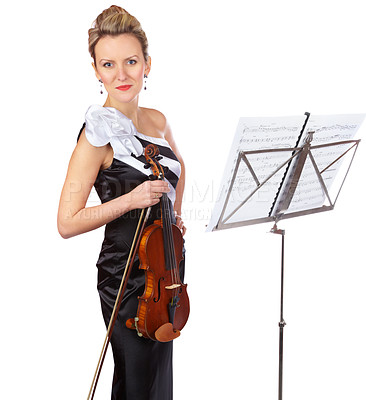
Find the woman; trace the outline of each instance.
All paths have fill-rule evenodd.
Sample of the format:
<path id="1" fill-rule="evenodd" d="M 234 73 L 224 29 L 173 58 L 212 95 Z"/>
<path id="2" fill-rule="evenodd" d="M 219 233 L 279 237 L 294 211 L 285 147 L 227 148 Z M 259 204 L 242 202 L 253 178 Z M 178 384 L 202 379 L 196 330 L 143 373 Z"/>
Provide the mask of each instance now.
<path id="1" fill-rule="evenodd" d="M 184 234 L 185 230 L 180 214 L 184 184 L 184 165 L 164 115 L 155 110 L 138 107 L 139 94 L 150 71 L 151 61 L 147 51 L 147 39 L 138 21 L 123 9 L 116 6 L 112 6 L 99 15 L 89 33 L 89 48 L 96 76 L 109 94 L 103 107 L 94 105 L 87 110 L 84 125 L 79 135 L 77 144 L 71 158 L 60 201 L 58 216 L 58 228 L 62 237 L 68 238 L 106 225 L 105 236 L 98 261 L 98 288 L 104 320 L 108 324 L 126 263 L 141 209 L 153 206 L 149 224 L 156 218 L 162 193 L 167 193 L 174 206 L 177 224 Z M 138 260 L 135 260 L 111 340 L 115 366 L 111 399 L 162 400 L 172 399 L 172 342 L 162 343 L 138 337 L 135 331 L 125 328 L 126 320 L 136 315 L 138 303 L 137 297 L 142 295 L 144 288 L 144 273 L 138 269 Z M 163 158 L 160 162 L 168 168 L 165 181 L 149 181 L 148 176 L 152 171 L 146 170 L 143 150 L 150 142 L 157 145 Z M 103 204 L 93 207 L 85 207 L 93 184 Z M 181 263 L 180 270 L 183 279 L 184 267 Z"/>

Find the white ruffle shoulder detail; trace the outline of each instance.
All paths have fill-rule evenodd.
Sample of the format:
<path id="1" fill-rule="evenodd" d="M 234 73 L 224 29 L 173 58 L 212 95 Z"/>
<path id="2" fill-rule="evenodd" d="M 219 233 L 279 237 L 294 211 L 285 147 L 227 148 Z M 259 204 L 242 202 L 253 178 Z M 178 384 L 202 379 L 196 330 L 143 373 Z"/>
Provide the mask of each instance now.
<path id="1" fill-rule="evenodd" d="M 95 147 L 100 147 L 110 143 L 113 149 L 116 158 L 123 158 L 123 156 L 132 156 L 130 155 L 140 156 L 143 152 L 143 147 L 139 140 L 135 136 L 137 131 L 132 121 L 119 111 L 111 107 L 103 107 L 99 105 L 91 105 L 88 109 L 85 115 L 85 134 L 88 141 Z"/>

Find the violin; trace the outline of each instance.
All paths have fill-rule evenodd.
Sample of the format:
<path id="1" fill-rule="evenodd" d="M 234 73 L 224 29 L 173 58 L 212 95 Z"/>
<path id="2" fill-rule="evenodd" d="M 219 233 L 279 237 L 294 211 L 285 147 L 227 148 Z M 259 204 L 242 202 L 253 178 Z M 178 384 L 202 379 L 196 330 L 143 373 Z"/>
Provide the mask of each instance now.
<path id="1" fill-rule="evenodd" d="M 138 298 L 138 305 L 137 316 L 126 321 L 126 326 L 131 329 L 136 329 L 138 335 L 160 342 L 167 342 L 177 338 L 188 320 L 190 308 L 186 285 L 181 282 L 179 271 L 179 265 L 183 257 L 183 237 L 181 231 L 172 221 L 172 206 L 167 194 L 163 193 L 160 201 L 161 213 L 161 219 L 157 220 L 151 225 L 144 229 L 139 246 L 140 269 L 145 270 L 145 289 L 143 295 Z M 145 157 L 153 172 L 152 179 L 164 179 L 164 169 L 159 163 L 159 150 L 157 146 L 150 144 L 145 148 Z"/>

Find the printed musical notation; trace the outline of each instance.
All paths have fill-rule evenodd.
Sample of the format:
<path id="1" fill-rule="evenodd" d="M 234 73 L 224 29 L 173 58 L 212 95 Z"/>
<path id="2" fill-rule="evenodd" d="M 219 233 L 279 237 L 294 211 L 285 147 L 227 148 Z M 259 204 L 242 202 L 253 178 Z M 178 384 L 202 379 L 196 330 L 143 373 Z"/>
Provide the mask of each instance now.
<path id="1" fill-rule="evenodd" d="M 308 132 L 314 132 L 311 144 L 311 153 L 314 159 L 319 172 L 323 171 L 326 167 L 332 164 L 335 160 L 339 159 L 331 168 L 326 170 L 321 176 L 328 193 L 343 162 L 344 157 L 340 157 L 353 145 L 348 143 L 317 148 L 316 146 L 351 140 L 364 119 L 364 115 L 356 114 L 354 115 L 314 116 L 310 116 L 304 133 L 300 143 L 304 145 Z M 295 192 L 290 204 L 286 212 L 289 213 L 299 211 L 314 209 L 328 203 L 326 194 L 318 177 L 314 165 L 308 157 L 307 159 Z M 281 209 L 280 203 L 283 201 L 287 187 L 285 181 L 277 200 L 278 207 L 274 207 L 273 214 Z M 287 178 L 291 178 L 290 173 Z"/>
<path id="2" fill-rule="evenodd" d="M 330 188 L 342 162 L 342 158 L 336 161 L 347 149 L 348 144 L 339 144 L 328 147 L 328 144 L 352 139 L 365 117 L 362 113 L 353 115 L 317 116 L 310 116 L 303 132 L 302 131 L 307 116 L 252 118 L 241 118 L 238 125 L 222 180 L 221 189 L 208 226 L 207 231 L 215 229 L 218 223 L 225 224 L 237 223 L 269 217 L 271 211 L 275 212 L 288 193 L 291 183 L 291 191 L 295 185 L 287 179 L 292 179 L 293 171 L 297 164 L 299 156 L 294 156 L 294 149 L 296 145 L 300 148 L 304 145 L 309 132 L 314 132 L 311 144 L 311 153 L 319 170 L 324 171 L 321 176 L 326 188 Z M 285 212 L 291 212 L 310 209 L 321 206 L 325 200 L 325 195 L 312 161 L 308 157 L 305 162 L 301 173 L 291 197 L 291 202 Z M 327 145 L 316 148 L 320 145 Z"/>
<path id="3" fill-rule="evenodd" d="M 244 206 L 240 207 L 228 221 L 235 222 L 250 218 L 256 218 L 264 215 L 268 215 L 269 209 L 268 203 L 273 199 L 284 173 L 283 168 L 276 175 L 259 189 L 256 180 L 241 157 L 241 152 L 276 149 L 291 149 L 296 144 L 305 120 L 305 116 L 289 117 L 240 118 L 225 170 L 218 199 L 214 207 L 208 230 L 212 230 L 216 225 L 219 218 L 225 219 L 255 191 L 255 194 L 250 197 Z M 269 174 L 275 170 L 291 156 L 291 151 L 278 151 L 271 153 L 247 154 L 246 157 L 254 171 L 258 181 L 262 182 Z M 226 202 L 226 206 L 223 216 L 221 212 Z M 231 182 L 236 169 L 235 180 Z M 232 187 L 230 193 L 228 193 L 231 183 Z"/>
<path id="4" fill-rule="evenodd" d="M 364 114 L 353 114 L 349 115 L 335 115 L 331 116 L 327 115 L 311 115 L 308 121 L 306 128 L 307 132 L 311 131 L 315 132 L 312 142 L 312 145 L 316 145 L 352 139 L 364 119 Z"/>

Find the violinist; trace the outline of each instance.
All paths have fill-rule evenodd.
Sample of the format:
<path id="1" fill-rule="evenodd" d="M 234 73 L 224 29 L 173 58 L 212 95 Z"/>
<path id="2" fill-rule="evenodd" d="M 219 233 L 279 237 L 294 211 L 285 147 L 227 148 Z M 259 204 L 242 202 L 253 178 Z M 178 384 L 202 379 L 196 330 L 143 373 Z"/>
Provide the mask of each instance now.
<path id="1" fill-rule="evenodd" d="M 97 262 L 98 274 L 98 289 L 104 321 L 108 325 L 137 225 L 141 209 L 152 207 L 147 225 L 152 224 L 159 214 L 159 203 L 164 192 L 173 206 L 175 223 L 184 235 L 186 229 L 180 216 L 184 184 L 184 164 L 164 115 L 156 110 L 139 107 L 139 92 L 144 88 L 152 66 L 146 36 L 137 19 L 119 6 L 111 6 L 98 16 L 89 32 L 89 50 L 100 89 L 107 91 L 107 98 L 103 106 L 91 105 L 86 111 L 84 124 L 79 134 L 77 144 L 72 154 L 60 199 L 58 215 L 58 231 L 63 238 L 69 238 L 95 229 L 105 225 L 105 235 Z M 138 268 L 139 262 L 136 256 L 111 339 L 114 362 L 114 373 L 112 387 L 112 400 L 172 400 L 172 341 L 164 343 L 140 337 L 133 330 L 126 328 L 126 320 L 136 315 L 138 296 L 142 296 L 144 289 L 144 272 Z M 144 148 L 150 144 L 156 145 L 163 157 L 161 164 L 165 170 L 165 180 L 149 180 L 149 173 L 145 167 Z M 101 205 L 85 207 L 93 184 L 101 200 Z M 179 272 L 183 281 L 184 262 L 181 262 Z"/>

